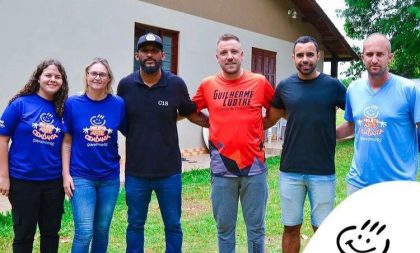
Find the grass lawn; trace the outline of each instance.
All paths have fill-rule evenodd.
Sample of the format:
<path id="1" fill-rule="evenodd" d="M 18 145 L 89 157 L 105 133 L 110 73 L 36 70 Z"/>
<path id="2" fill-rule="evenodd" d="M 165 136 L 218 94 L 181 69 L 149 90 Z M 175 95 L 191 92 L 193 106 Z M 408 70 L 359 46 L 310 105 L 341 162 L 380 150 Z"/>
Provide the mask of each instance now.
<path id="1" fill-rule="evenodd" d="M 336 113 L 336 125 L 338 126 L 345 122 L 344 116 L 344 112 L 343 110 L 339 108 Z"/>
<path id="2" fill-rule="evenodd" d="M 188 253 L 217 252 L 217 244 L 215 223 L 212 216 L 210 198 L 210 178 L 209 169 L 183 173 L 183 208 L 182 223 L 184 235 L 183 250 Z M 266 252 L 281 252 L 281 243 L 282 227 L 280 221 L 281 213 L 278 194 L 278 175 L 279 157 L 267 158 L 268 170 L 269 197 L 266 220 Z M 149 209 L 149 215 L 145 230 L 146 252 L 164 252 L 164 233 L 157 200 L 153 196 Z M 109 252 L 124 252 L 125 248 L 126 215 L 125 192 L 122 188 L 117 204 L 110 233 Z M 340 203 L 345 197 L 346 193 L 345 177 L 353 154 L 353 140 L 338 143 L 336 158 L 337 182 L 337 193 L 336 204 Z M 70 252 L 73 231 L 72 217 L 69 202 L 65 202 L 65 214 L 63 218 L 59 252 Z M 0 215 L 0 252 L 12 252 L 11 247 L 13 233 L 10 213 L 6 215 Z M 241 211 L 238 216 L 237 239 L 237 253 L 246 252 L 246 233 Z M 309 219 L 309 209 L 306 205 L 305 214 L 305 221 L 303 225 L 303 245 L 306 245 L 312 235 Z M 35 252 L 39 252 L 38 238 L 36 238 L 36 248 Z"/>

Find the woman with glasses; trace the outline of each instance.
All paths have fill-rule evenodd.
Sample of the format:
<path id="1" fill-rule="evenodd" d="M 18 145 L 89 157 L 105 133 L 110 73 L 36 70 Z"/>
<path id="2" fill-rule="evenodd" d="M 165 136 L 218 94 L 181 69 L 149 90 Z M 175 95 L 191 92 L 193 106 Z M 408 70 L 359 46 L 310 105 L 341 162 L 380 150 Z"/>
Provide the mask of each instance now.
<path id="1" fill-rule="evenodd" d="M 120 157 L 118 153 L 117 132 L 121 128 L 124 118 L 124 104 L 122 98 L 112 95 L 111 85 L 114 78 L 107 60 L 102 58 L 94 58 L 85 68 L 85 94 L 73 96 L 65 102 L 64 125 L 65 134 L 62 147 L 62 152 L 64 191 L 71 201 L 75 230 L 72 248 L 72 253 L 85 252 L 93 252 L 98 253 L 107 251 L 110 226 L 119 191 L 120 181 L 119 177 L 120 171 Z"/>
<path id="2" fill-rule="evenodd" d="M 13 229 L 14 229 L 13 252 L 32 252 L 34 237 L 38 225 L 40 233 L 40 252 L 58 252 L 59 234 L 63 209 L 64 194 L 62 183 L 60 150 L 63 137 L 62 130 L 62 117 L 65 99 L 67 98 L 68 90 L 67 76 L 65 70 L 60 62 L 53 59 L 41 61 L 26 84 L 10 101 L 0 119 L 0 194 L 8 196 L 12 207 Z M 10 140 L 12 141 L 9 149 Z"/>

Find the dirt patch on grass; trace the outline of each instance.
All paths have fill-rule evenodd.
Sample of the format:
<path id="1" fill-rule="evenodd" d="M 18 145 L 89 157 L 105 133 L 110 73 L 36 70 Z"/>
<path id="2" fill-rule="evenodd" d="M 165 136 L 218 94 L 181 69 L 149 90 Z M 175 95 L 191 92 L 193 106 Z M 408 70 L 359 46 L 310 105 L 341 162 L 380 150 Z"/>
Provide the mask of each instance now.
<path id="1" fill-rule="evenodd" d="M 182 204 L 182 208 L 183 216 L 188 218 L 189 217 L 194 217 L 199 216 L 205 213 L 211 212 L 211 204 L 209 200 L 186 199 L 185 199 L 184 199 Z"/>
<path id="2" fill-rule="evenodd" d="M 182 203 L 182 215 L 187 218 L 190 217 L 196 217 L 201 215 L 205 213 L 211 212 L 211 205 L 210 200 L 187 198 L 189 199 L 183 198 Z M 151 212 L 155 213 L 156 212 L 160 212 L 160 210 L 159 205 L 157 201 L 151 201 L 149 205 L 149 213 Z"/>

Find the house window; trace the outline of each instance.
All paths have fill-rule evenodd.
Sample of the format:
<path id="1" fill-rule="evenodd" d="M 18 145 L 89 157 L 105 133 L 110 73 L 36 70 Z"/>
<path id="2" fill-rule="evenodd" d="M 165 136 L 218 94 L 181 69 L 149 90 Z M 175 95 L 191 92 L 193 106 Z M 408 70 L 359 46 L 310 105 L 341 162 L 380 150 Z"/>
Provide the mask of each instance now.
<path id="1" fill-rule="evenodd" d="M 158 35 L 162 38 L 163 46 L 163 50 L 166 55 L 165 59 L 162 65 L 162 68 L 167 71 L 177 74 L 178 66 L 178 42 L 179 32 L 161 28 L 138 23 L 135 23 L 134 42 L 134 53 L 137 49 L 137 42 L 139 37 L 149 32 L 154 33 Z M 140 66 L 138 62 L 134 59 L 133 65 L 134 71 L 138 70 Z"/>
<path id="2" fill-rule="evenodd" d="M 255 73 L 259 73 L 265 76 L 274 88 L 275 87 L 276 81 L 276 52 L 269 51 L 264 49 L 252 48 L 252 60 L 251 71 Z"/>

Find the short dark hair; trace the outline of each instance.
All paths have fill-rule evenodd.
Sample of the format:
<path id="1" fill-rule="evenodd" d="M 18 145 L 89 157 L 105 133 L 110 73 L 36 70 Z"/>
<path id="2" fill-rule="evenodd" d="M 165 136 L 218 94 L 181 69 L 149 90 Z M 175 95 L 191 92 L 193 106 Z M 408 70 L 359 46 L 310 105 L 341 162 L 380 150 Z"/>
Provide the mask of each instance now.
<path id="1" fill-rule="evenodd" d="M 293 52 L 294 53 L 296 45 L 296 44 L 300 43 L 298 44 L 313 43 L 315 45 L 317 53 L 319 52 L 319 47 L 317 42 L 313 37 L 305 35 L 306 36 L 302 36 L 297 39 L 294 43 Z"/>
<path id="2" fill-rule="evenodd" d="M 235 40 L 240 43 L 240 41 L 238 37 L 232 34 L 227 34 L 229 33 L 225 34 L 224 34 L 220 36 L 217 42 L 217 45 L 222 41 Z"/>

